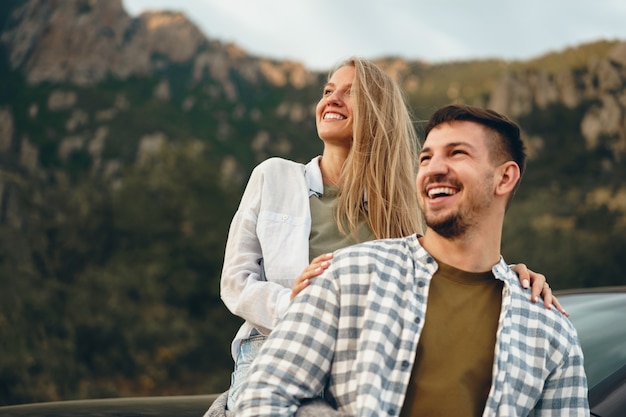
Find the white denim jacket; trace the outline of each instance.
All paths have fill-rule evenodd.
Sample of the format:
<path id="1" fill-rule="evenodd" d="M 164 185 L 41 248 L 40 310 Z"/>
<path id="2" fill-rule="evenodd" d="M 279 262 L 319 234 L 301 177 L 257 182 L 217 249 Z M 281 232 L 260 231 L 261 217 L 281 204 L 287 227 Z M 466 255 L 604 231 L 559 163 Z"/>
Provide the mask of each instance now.
<path id="1" fill-rule="evenodd" d="M 236 362 L 241 341 L 248 337 L 254 327 L 262 334 L 268 335 L 285 313 L 290 302 L 291 288 L 295 280 L 309 263 L 309 239 L 311 224 L 309 197 L 314 194 L 323 195 L 323 185 L 318 156 L 314 158 L 306 165 L 279 158 L 271 158 L 258 165 L 253 171 L 231 224 L 227 241 L 221 280 L 221 298 L 231 312 L 245 320 L 232 342 L 231 352 Z"/>

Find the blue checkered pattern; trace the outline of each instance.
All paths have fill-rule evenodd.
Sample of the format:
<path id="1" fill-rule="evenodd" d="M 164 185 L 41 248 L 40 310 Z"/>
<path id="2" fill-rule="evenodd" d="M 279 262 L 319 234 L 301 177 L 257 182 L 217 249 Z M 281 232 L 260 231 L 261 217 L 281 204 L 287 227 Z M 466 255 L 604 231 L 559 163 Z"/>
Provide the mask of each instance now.
<path id="1" fill-rule="evenodd" d="M 237 416 L 293 416 L 303 399 L 314 397 L 322 390 L 333 405 L 344 413 L 361 416 L 399 416 L 413 366 L 418 340 L 423 327 L 430 281 L 437 268 L 436 262 L 420 245 L 416 236 L 406 238 L 381 240 L 353 246 L 336 252 L 330 268 L 295 299 L 284 318 L 271 334 L 253 365 L 248 381 L 239 397 Z M 493 381 L 483 416 L 588 416 L 587 387 L 582 353 L 576 332 L 569 320 L 558 312 L 529 302 L 529 291 L 521 288 L 515 273 L 501 260 L 493 269 L 494 275 L 505 282 L 493 370 Z"/>

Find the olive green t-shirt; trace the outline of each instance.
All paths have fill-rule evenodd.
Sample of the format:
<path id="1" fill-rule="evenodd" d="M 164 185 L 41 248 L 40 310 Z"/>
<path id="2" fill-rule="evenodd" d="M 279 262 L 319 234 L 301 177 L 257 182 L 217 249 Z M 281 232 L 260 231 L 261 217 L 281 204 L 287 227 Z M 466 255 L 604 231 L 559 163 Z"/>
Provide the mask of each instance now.
<path id="1" fill-rule="evenodd" d="M 491 271 L 483 273 L 469 273 L 439 262 L 439 269 L 433 277 L 430 286 L 424 327 L 417 348 L 416 358 L 401 416 L 445 417 L 482 416 L 491 386 L 496 336 L 501 306 L 503 282 L 495 278 Z"/>
<path id="2" fill-rule="evenodd" d="M 374 236 L 366 221 L 360 221 L 358 228 L 358 242 L 354 238 L 351 234 L 347 236 L 341 233 L 335 219 L 334 209 L 340 187 L 324 184 L 324 194 L 321 196 L 313 195 L 309 198 L 311 215 L 311 229 L 309 239 L 309 261 L 322 254 L 332 252 L 338 249 L 349 246 L 353 244 L 366 241 L 373 240 Z"/>

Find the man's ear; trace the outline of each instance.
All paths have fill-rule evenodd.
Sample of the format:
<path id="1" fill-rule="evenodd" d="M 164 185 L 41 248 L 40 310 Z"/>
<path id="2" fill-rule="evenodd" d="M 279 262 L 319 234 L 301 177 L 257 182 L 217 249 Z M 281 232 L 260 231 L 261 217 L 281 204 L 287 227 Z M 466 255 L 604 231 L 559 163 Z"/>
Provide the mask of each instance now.
<path id="1" fill-rule="evenodd" d="M 513 161 L 507 161 L 499 166 L 496 170 L 495 186 L 495 191 L 496 195 L 505 195 L 513 192 L 520 179 L 521 174 L 519 166 Z"/>

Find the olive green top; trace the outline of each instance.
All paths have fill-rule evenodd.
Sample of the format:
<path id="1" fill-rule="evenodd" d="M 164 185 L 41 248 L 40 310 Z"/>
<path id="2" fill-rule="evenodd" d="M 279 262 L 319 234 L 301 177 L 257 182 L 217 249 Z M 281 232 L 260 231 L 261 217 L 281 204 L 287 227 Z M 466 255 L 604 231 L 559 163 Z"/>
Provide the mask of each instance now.
<path id="1" fill-rule="evenodd" d="M 497 328 L 501 306 L 503 282 L 495 278 L 491 271 L 476 273 L 462 271 L 438 261 L 439 268 L 430 284 L 424 327 L 417 348 L 416 357 L 401 416 L 482 416 L 491 386 Z"/>
<path id="2" fill-rule="evenodd" d="M 335 217 L 334 209 L 339 191 L 339 187 L 331 185 L 324 184 L 324 194 L 321 196 L 313 195 L 309 198 L 311 215 L 311 229 L 309 239 L 309 261 L 322 254 L 332 252 L 336 250 L 356 243 L 368 241 L 374 239 L 374 235 L 364 218 L 359 224 L 358 229 L 358 241 L 350 234 L 347 236 L 341 233 L 336 222 Z"/>

